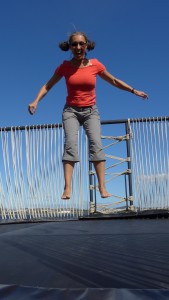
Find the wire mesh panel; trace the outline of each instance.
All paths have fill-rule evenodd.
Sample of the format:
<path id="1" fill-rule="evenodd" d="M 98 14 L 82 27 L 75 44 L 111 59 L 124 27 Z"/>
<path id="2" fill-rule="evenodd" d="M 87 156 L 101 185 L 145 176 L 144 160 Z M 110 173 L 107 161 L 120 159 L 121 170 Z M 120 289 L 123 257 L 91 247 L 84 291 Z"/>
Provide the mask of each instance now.
<path id="1" fill-rule="evenodd" d="M 132 148 L 132 168 L 133 188 L 135 203 L 136 207 L 140 210 L 155 209 L 169 209 L 169 147 L 168 143 L 169 131 L 169 118 L 165 117 L 161 118 L 156 118 L 138 119 L 131 120 L 131 129 L 133 138 L 131 142 Z"/>
<path id="2" fill-rule="evenodd" d="M 75 165 L 72 183 L 72 198 L 68 201 L 62 200 L 61 196 L 63 192 L 64 184 L 62 161 L 62 156 L 64 144 L 64 135 L 62 127 L 58 125 L 51 125 L 41 126 L 37 126 L 21 128 L 0 129 L 0 133 L 0 217 L 1 221 L 22 220 L 31 220 L 61 218 L 73 218 L 88 213 L 89 199 L 89 187 L 87 170 L 88 166 L 88 149 L 86 137 L 82 128 L 79 133 L 79 154 L 81 162 Z M 82 177 L 84 171 L 87 175 Z"/>

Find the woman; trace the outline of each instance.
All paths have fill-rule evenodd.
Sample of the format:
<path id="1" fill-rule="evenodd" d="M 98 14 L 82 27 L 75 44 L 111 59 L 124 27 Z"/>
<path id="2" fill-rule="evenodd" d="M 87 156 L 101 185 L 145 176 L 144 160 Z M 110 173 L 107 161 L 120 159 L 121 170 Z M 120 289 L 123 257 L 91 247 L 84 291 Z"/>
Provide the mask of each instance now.
<path id="1" fill-rule="evenodd" d="M 65 77 L 67 88 L 67 93 L 66 103 L 64 107 L 62 118 L 65 135 L 65 144 L 63 156 L 64 175 L 65 185 L 62 199 L 70 199 L 71 191 L 71 181 L 73 172 L 74 164 L 79 161 L 78 154 L 78 144 L 77 142 L 79 126 L 83 125 L 89 140 L 89 159 L 94 165 L 94 166 L 98 180 L 98 186 L 102 198 L 106 198 L 111 196 L 107 191 L 105 187 L 105 181 L 104 177 L 105 171 L 105 156 L 102 147 L 100 129 L 100 119 L 98 110 L 96 104 L 96 97 L 95 93 L 96 77 L 98 75 L 103 79 L 112 85 L 118 88 L 132 93 L 144 99 L 148 98 L 147 94 L 142 91 L 137 90 L 124 82 L 116 78 L 108 72 L 103 64 L 96 59 L 86 59 L 86 51 L 94 50 L 95 43 L 90 41 L 84 33 L 80 32 L 75 32 L 70 35 L 68 41 L 58 44 L 62 51 L 66 51 L 70 50 L 73 56 L 71 60 L 63 62 L 56 70 L 54 74 L 51 78 L 40 90 L 35 100 L 29 105 L 28 109 L 31 114 L 35 113 L 38 103 L 59 80 L 63 77 Z"/>

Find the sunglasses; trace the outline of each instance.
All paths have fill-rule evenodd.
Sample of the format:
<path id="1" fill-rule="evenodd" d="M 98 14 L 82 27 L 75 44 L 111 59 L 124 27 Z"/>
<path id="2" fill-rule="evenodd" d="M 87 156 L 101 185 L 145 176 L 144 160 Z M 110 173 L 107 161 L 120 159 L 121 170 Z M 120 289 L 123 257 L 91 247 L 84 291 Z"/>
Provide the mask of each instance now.
<path id="1" fill-rule="evenodd" d="M 74 41 L 76 42 L 72 42 L 71 45 L 73 47 L 77 47 L 78 45 L 82 46 L 82 47 L 86 45 L 87 43 L 82 41 L 78 42 Z"/>

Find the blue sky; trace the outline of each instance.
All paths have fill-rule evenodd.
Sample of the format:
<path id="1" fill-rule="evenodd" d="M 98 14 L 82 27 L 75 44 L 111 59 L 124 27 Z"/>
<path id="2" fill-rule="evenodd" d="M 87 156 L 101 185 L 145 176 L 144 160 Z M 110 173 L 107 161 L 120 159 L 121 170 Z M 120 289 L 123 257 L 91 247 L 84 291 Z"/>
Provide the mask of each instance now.
<path id="1" fill-rule="evenodd" d="M 34 116 L 29 115 L 27 111 L 28 104 L 33 101 L 39 89 L 52 75 L 58 65 L 65 59 L 70 59 L 70 53 L 61 51 L 58 46 L 59 42 L 67 39 L 68 35 L 75 29 L 85 32 L 90 38 L 96 42 L 96 48 L 88 54 L 88 58 L 95 57 L 105 65 L 108 71 L 137 89 L 143 90 L 149 94 L 149 101 L 144 101 L 129 93 L 116 89 L 98 77 L 97 84 L 97 104 L 100 110 L 102 120 L 124 119 L 128 118 L 168 116 L 168 109 L 169 49 L 168 35 L 169 29 L 169 0 L 158 1 L 150 0 L 108 0 L 100 1 L 96 0 L 76 1 L 64 0 L 60 1 L 52 0 L 0 0 L 1 7 L 0 14 L 0 31 L 1 41 L 0 70 L 1 94 L 0 127 L 42 124 L 61 123 L 61 114 L 65 102 L 66 92 L 64 78 L 59 82 L 39 104 L 37 112 Z"/>

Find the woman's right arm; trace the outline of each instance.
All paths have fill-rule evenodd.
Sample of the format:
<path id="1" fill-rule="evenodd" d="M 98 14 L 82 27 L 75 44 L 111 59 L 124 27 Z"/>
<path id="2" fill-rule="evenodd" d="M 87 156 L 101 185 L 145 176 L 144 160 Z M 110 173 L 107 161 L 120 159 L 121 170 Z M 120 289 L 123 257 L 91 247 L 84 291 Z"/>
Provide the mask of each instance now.
<path id="1" fill-rule="evenodd" d="M 62 77 L 58 76 L 55 72 L 54 74 L 46 84 L 42 86 L 42 87 L 39 91 L 35 99 L 32 103 L 28 105 L 28 110 L 30 114 L 34 114 L 36 111 L 36 110 L 38 103 L 49 91 Z"/>

